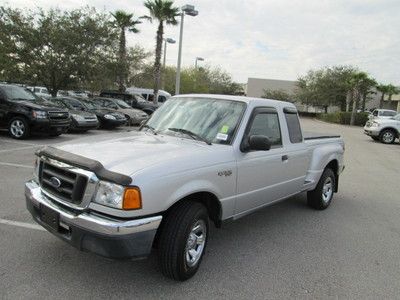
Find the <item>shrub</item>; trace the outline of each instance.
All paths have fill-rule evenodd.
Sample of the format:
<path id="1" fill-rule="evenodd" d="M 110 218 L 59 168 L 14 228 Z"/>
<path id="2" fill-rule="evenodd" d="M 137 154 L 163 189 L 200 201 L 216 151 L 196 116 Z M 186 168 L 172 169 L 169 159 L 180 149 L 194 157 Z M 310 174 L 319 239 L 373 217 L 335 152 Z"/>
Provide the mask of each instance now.
<path id="1" fill-rule="evenodd" d="M 351 116 L 351 112 L 334 112 L 336 113 L 321 114 L 317 115 L 317 119 L 323 120 L 324 121 L 333 123 L 349 125 L 350 124 Z M 368 113 L 362 112 L 360 113 L 356 113 L 355 118 L 355 124 L 353 125 L 360 126 L 364 126 L 368 119 Z"/>

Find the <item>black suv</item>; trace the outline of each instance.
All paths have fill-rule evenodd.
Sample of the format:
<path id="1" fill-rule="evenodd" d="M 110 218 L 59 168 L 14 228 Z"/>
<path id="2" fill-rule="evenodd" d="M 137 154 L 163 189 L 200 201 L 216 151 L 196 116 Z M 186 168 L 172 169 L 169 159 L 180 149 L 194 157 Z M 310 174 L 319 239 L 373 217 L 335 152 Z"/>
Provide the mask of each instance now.
<path id="1" fill-rule="evenodd" d="M 47 102 L 21 87 L 7 84 L 0 84 L 0 127 L 7 128 L 12 138 L 19 139 L 23 139 L 28 137 L 33 132 L 44 132 L 48 133 L 52 136 L 57 136 L 67 131 L 70 125 L 71 120 L 68 111 L 55 107 L 51 103 Z"/>
<path id="2" fill-rule="evenodd" d="M 109 98 L 114 98 L 121 99 L 124 101 L 133 108 L 139 109 L 145 112 L 149 115 L 150 115 L 157 109 L 157 105 L 155 105 L 155 104 L 145 100 L 145 99 L 138 95 L 134 95 L 126 92 L 110 91 L 103 91 L 100 93 L 100 97 Z"/>

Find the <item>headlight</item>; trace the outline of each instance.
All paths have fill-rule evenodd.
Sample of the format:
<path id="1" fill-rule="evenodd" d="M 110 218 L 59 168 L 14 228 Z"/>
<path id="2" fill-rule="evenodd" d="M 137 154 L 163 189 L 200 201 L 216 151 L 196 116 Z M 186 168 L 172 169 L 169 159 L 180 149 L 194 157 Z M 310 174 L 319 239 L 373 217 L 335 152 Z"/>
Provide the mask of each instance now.
<path id="1" fill-rule="evenodd" d="M 71 118 L 72 116 L 75 120 L 80 121 L 84 121 L 84 117 L 80 116 L 82 115 L 75 114 L 71 114 Z"/>
<path id="2" fill-rule="evenodd" d="M 113 115 L 107 114 L 105 114 L 104 117 L 106 119 L 112 120 L 116 120 L 116 119 Z"/>
<path id="3" fill-rule="evenodd" d="M 381 125 L 377 122 L 372 122 L 371 127 L 378 127 Z"/>
<path id="4" fill-rule="evenodd" d="M 47 118 L 47 113 L 44 111 L 37 110 L 33 110 L 32 113 L 33 118 L 39 119 L 43 119 Z"/>
<path id="5" fill-rule="evenodd" d="M 100 181 L 97 188 L 96 194 L 94 200 L 96 203 L 115 208 L 127 210 L 137 209 L 141 209 L 141 197 L 140 190 L 135 187 L 126 187 L 116 184 L 104 181 Z"/>

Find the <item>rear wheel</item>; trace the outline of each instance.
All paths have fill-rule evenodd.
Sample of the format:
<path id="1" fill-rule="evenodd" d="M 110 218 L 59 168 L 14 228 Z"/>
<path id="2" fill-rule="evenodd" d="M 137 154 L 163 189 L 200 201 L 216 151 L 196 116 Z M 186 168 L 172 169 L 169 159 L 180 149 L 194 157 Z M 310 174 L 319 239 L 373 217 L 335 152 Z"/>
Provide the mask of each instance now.
<path id="1" fill-rule="evenodd" d="M 328 168 L 324 170 L 324 171 L 316 187 L 313 191 L 309 191 L 307 194 L 307 204 L 311 207 L 318 210 L 323 210 L 327 208 L 330 204 L 332 200 L 335 187 L 335 175 L 332 169 Z"/>
<path id="2" fill-rule="evenodd" d="M 381 142 L 385 144 L 390 144 L 394 143 L 395 139 L 396 139 L 396 135 L 394 131 L 390 129 L 386 129 L 381 132 L 379 137 Z"/>
<path id="3" fill-rule="evenodd" d="M 159 264 L 164 275 L 173 279 L 183 281 L 192 277 L 197 271 L 200 265 L 205 249 L 208 237 L 209 221 L 207 210 L 202 204 L 196 202 L 188 201 L 179 205 L 167 214 L 162 225 L 158 244 L 159 258 Z"/>
<path id="4" fill-rule="evenodd" d="M 21 117 L 15 117 L 10 120 L 9 125 L 9 133 L 13 138 L 18 139 L 24 139 L 30 136 L 30 128 L 28 123 L 25 118 Z"/>

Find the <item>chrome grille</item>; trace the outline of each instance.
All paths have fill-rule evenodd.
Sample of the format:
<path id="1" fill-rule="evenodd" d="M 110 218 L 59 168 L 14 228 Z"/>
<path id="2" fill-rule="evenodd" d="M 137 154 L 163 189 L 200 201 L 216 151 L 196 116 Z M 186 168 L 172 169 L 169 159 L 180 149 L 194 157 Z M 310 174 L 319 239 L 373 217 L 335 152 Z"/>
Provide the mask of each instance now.
<path id="1" fill-rule="evenodd" d="M 49 119 L 54 120 L 64 120 L 69 118 L 69 113 L 64 111 L 48 111 Z"/>
<path id="2" fill-rule="evenodd" d="M 40 184 L 43 190 L 60 199 L 64 201 L 78 205 L 82 202 L 88 180 L 86 176 L 72 172 L 67 169 L 58 167 L 43 161 L 41 163 L 39 178 Z"/>

